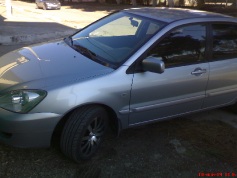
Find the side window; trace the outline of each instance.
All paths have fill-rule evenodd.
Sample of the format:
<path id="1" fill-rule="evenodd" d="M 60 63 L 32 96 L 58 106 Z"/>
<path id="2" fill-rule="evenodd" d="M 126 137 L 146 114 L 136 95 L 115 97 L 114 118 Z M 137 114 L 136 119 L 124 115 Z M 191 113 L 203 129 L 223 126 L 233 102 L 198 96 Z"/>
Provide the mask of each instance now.
<path id="1" fill-rule="evenodd" d="M 176 29 L 172 31 L 163 39 L 150 51 L 149 50 L 148 56 L 152 56 L 157 57 L 164 61 L 166 68 L 170 67 L 174 67 L 196 63 L 202 62 L 204 60 L 206 41 L 206 29 L 205 25 L 187 25 L 189 26 L 184 26 Z"/>
<path id="2" fill-rule="evenodd" d="M 213 60 L 221 60 L 226 59 L 237 58 L 237 25 L 227 24 L 215 24 L 212 26 L 213 32 Z"/>

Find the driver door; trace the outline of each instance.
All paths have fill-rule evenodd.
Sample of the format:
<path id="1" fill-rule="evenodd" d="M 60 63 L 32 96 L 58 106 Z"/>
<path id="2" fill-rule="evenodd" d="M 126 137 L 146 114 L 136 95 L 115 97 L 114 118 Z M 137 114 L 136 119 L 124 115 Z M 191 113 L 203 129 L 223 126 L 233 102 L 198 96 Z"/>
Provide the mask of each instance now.
<path id="1" fill-rule="evenodd" d="M 206 61 L 205 53 L 206 41 L 206 26 L 201 24 L 193 24 L 174 29 L 170 32 L 150 50 L 147 53 L 147 57 L 151 56 L 163 61 L 165 64 L 165 71 L 161 74 L 149 72 L 135 72 L 132 87 L 130 109 L 129 126 L 166 118 L 190 112 L 201 109 L 205 95 L 205 91 L 207 84 L 209 72 L 209 65 Z"/>

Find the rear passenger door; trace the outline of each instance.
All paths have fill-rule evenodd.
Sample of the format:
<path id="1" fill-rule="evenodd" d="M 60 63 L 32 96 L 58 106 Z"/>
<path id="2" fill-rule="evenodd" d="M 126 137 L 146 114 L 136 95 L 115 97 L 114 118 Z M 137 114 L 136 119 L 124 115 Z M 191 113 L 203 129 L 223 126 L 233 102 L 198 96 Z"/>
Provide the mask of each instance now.
<path id="1" fill-rule="evenodd" d="M 211 25 L 212 33 L 211 37 L 212 51 L 212 57 L 210 63 L 210 73 L 209 80 L 206 93 L 207 97 L 204 102 L 204 108 L 207 108 L 224 105 L 235 101 L 237 97 L 237 24 L 231 23 L 216 23 Z"/>

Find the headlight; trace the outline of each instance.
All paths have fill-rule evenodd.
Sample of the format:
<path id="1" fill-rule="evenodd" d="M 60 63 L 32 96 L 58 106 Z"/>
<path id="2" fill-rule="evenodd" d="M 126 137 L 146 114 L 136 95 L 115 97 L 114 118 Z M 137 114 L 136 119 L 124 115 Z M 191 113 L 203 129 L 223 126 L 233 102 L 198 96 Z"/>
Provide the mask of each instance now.
<path id="1" fill-rule="evenodd" d="M 38 103 L 44 99 L 47 94 L 45 91 L 41 90 L 17 90 L 15 91 L 11 91 L 5 94 L 0 96 L 0 107 L 11 111 L 21 113 L 25 113 L 29 111 L 35 107 Z"/>

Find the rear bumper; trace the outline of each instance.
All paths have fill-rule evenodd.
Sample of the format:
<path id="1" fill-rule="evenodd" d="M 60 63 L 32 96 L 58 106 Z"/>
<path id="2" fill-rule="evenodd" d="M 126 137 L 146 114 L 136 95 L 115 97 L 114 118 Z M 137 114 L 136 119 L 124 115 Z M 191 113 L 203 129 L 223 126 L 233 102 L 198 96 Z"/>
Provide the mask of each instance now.
<path id="1" fill-rule="evenodd" d="M 13 113 L 0 108 L 0 142 L 3 143 L 14 146 L 19 147 L 49 147 L 50 145 L 52 136 L 54 129 L 59 121 L 61 117 L 62 116 L 54 113 L 33 113 L 25 114 Z"/>
<path id="2" fill-rule="evenodd" d="M 47 5 L 47 9 L 60 9 L 61 7 L 62 6 L 54 5 Z"/>

